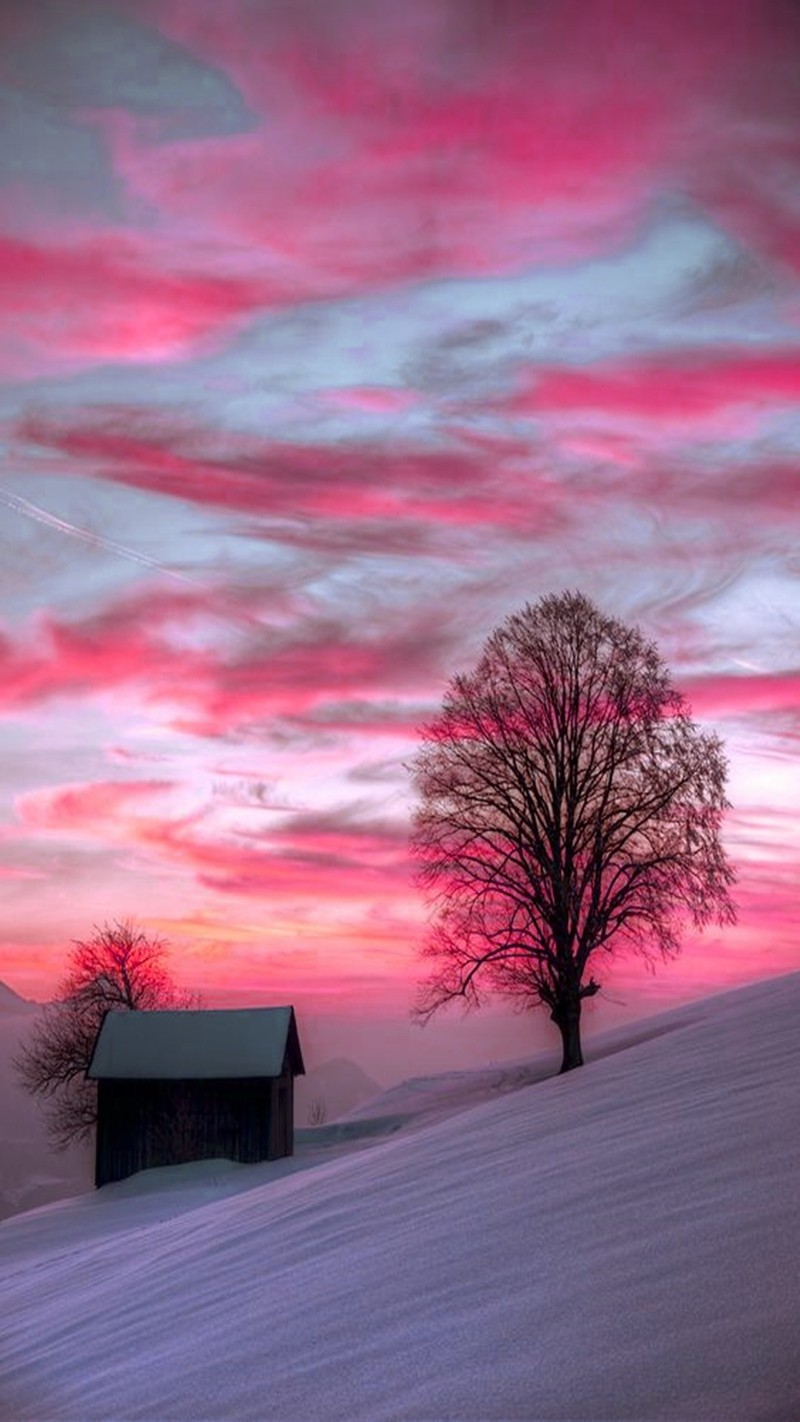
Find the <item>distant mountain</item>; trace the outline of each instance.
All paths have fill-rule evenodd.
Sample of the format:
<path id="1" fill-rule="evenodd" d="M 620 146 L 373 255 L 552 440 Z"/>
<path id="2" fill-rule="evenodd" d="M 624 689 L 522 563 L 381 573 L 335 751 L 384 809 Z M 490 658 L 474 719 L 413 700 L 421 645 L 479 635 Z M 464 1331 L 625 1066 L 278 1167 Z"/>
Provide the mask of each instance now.
<path id="1" fill-rule="evenodd" d="M 383 1088 L 354 1062 L 346 1058 L 334 1058 L 312 1069 L 303 1077 L 298 1077 L 295 1082 L 295 1124 L 298 1129 L 311 1124 L 322 1124 L 322 1120 L 312 1121 L 312 1116 L 322 1110 L 324 1122 L 331 1122 L 382 1092 Z"/>
<path id="2" fill-rule="evenodd" d="M 13 1066 L 13 1059 L 42 1009 L 42 1005 L 23 998 L 4 983 L 0 983 L 0 1172 L 0 1220 L 14 1213 L 82 1192 L 92 1185 L 91 1156 L 89 1149 L 74 1147 L 65 1152 L 56 1153 L 50 1148 L 41 1111 L 37 1103 L 19 1084 Z"/>
<path id="3" fill-rule="evenodd" d="M 39 1010 L 41 1004 L 24 998 L 0 980 L 0 1013 L 30 1014 Z"/>

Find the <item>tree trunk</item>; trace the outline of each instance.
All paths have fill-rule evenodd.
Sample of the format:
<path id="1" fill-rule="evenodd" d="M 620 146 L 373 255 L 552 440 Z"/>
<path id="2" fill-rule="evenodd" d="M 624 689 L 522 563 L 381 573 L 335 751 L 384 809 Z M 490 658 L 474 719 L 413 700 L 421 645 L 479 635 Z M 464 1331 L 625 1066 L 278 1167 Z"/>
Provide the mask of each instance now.
<path id="1" fill-rule="evenodd" d="M 581 1002 L 579 997 L 561 1002 L 551 1013 L 552 1020 L 556 1023 L 561 1034 L 562 1044 L 562 1060 L 559 1075 L 583 1065 L 583 1060 L 580 1033 Z"/>

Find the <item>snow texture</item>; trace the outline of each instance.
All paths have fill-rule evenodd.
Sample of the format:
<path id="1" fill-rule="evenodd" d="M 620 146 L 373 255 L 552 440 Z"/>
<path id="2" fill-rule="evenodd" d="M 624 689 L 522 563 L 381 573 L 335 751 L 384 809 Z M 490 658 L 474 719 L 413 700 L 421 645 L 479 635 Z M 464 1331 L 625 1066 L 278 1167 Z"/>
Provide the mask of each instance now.
<path id="1" fill-rule="evenodd" d="M 697 1003 L 606 1042 L 606 1054 L 578 1072 L 529 1084 L 542 1064 L 421 1081 L 396 1089 L 337 1127 L 304 1133 L 295 1160 L 249 1167 L 216 1162 L 149 1172 L 91 1195 L 15 1217 L 0 1225 L 0 1279 L 4 1306 L 0 1355 L 0 1415 L 12 1420 L 255 1419 L 518 1419 L 575 1422 L 669 1419 L 673 1422 L 796 1422 L 800 1415 L 799 1313 L 800 974 Z"/>

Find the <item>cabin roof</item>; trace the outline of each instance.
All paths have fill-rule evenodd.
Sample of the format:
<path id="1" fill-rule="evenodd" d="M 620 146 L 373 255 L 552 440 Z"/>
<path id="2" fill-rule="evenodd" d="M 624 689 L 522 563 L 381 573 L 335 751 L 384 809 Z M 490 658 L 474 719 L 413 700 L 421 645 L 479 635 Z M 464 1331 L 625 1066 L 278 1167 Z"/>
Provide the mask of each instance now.
<path id="1" fill-rule="evenodd" d="M 305 1073 L 293 1007 L 278 1007 L 219 1010 L 143 1010 L 107 1013 L 100 1028 L 87 1074 L 88 1079 L 204 1079 L 274 1077 L 281 1075 L 285 1062 L 295 1075 Z"/>

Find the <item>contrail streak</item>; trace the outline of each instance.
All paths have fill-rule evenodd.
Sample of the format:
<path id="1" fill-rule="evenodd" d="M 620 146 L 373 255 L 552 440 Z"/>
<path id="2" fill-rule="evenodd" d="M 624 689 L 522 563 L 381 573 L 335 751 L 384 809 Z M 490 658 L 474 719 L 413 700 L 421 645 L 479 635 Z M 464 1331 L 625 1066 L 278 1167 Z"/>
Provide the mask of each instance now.
<path id="1" fill-rule="evenodd" d="M 263 620 L 254 613 L 234 605 L 216 588 L 198 579 L 174 569 L 158 560 L 107 537 L 100 535 L 55 515 L 19 495 L 15 494 L 0 486 L 0 502 L 21 515 L 98 549 L 108 552 L 160 573 L 188 586 L 199 589 L 209 596 L 209 615 L 226 624 L 237 623 L 244 627 L 264 628 Z"/>
<path id="2" fill-rule="evenodd" d="M 62 519 L 24 498 L 7 490 L 0 486 L 0 501 L 15 512 L 94 547 L 114 554 L 159 572 L 183 583 L 209 591 L 203 583 L 127 546 Z"/>

